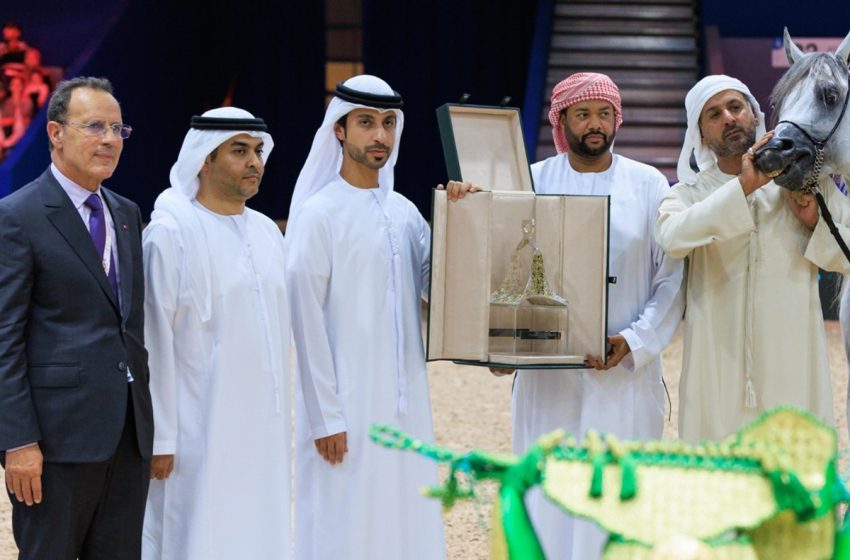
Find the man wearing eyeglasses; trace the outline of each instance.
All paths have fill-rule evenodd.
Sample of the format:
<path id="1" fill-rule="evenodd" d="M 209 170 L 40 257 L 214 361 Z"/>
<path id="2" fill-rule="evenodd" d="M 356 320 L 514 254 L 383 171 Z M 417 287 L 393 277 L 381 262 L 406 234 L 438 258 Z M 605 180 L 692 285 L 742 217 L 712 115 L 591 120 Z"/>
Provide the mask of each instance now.
<path id="1" fill-rule="evenodd" d="M 21 559 L 139 559 L 142 523 L 148 486 L 153 427 L 143 326 L 144 293 L 141 248 L 141 218 L 137 205 L 100 185 L 113 174 L 131 128 L 123 123 L 120 108 L 107 79 L 80 77 L 59 83 L 47 107 L 51 165 L 40 177 L 0 201 L 0 369 L 0 452 L 13 511 L 12 524 Z"/>

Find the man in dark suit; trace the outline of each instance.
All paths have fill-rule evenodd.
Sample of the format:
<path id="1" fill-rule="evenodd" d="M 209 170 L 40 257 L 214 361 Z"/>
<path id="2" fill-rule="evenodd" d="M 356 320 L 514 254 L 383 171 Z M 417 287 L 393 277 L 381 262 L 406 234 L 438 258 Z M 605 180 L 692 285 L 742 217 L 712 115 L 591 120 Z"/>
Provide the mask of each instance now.
<path id="1" fill-rule="evenodd" d="M 142 525 L 148 484 L 153 428 L 143 327 L 144 290 L 140 239 L 141 219 L 137 205 L 100 185 L 116 168 L 129 127 L 123 124 L 120 108 L 107 79 L 75 78 L 58 85 L 49 103 L 47 128 L 52 164 L 39 178 L 0 201 L 0 450 L 13 509 L 13 528 L 21 559 L 139 559 Z"/>

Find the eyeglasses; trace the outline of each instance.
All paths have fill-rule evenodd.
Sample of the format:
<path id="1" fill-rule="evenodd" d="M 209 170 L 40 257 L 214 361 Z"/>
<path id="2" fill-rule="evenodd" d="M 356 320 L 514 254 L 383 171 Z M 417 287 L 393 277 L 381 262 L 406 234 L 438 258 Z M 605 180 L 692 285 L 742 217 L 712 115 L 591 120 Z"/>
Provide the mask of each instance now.
<path id="1" fill-rule="evenodd" d="M 133 129 L 130 125 L 116 123 L 109 125 L 101 121 L 95 121 L 84 123 L 67 122 L 63 121 L 56 121 L 63 125 L 66 124 L 77 129 L 87 135 L 97 137 L 104 137 L 109 130 L 113 135 L 123 140 L 129 138 Z"/>

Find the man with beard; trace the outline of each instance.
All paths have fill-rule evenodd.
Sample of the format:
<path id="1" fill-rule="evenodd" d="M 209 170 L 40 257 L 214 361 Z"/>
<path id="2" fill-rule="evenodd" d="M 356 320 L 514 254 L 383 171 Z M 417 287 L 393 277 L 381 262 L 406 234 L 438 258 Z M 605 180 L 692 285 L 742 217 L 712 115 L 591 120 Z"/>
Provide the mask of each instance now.
<path id="1" fill-rule="evenodd" d="M 594 73 L 578 73 L 567 78 L 553 88 L 549 118 L 558 154 L 531 166 L 536 194 L 610 195 L 610 245 L 609 274 L 618 278 L 609 288 L 608 339 L 611 349 L 606 361 L 600 356 L 587 356 L 587 369 L 564 371 L 521 370 L 517 375 L 513 399 L 513 450 L 522 454 L 540 435 L 561 427 L 580 438 L 589 429 L 610 433 L 627 440 L 658 439 L 663 431 L 665 395 L 662 379 L 661 351 L 667 346 L 681 318 L 684 298 L 680 291 L 683 275 L 683 261 L 667 258 L 653 240 L 652 231 L 658 206 L 669 187 L 663 175 L 654 168 L 613 153 L 610 149 L 622 120 L 620 90 L 608 76 Z M 547 558 L 583 560 L 600 558 L 606 535 L 592 523 L 569 517 L 543 497 L 538 488 L 532 490 L 525 500 Z"/>
<path id="2" fill-rule="evenodd" d="M 437 484 L 437 466 L 421 457 L 385 449 L 368 440 L 369 426 L 385 422 L 426 441 L 434 441 L 420 317 L 421 298 L 427 294 L 430 266 L 430 228 L 414 205 L 394 189 L 394 172 L 404 121 L 401 96 L 379 77 L 360 75 L 338 84 L 294 189 L 287 227 L 287 279 L 297 353 L 295 528 L 296 557 L 300 560 L 373 559 L 433 560 L 446 557 L 439 505 L 418 495 L 422 487 Z M 447 189 L 450 200 L 460 198 L 471 187 L 454 184 Z"/>
<path id="3" fill-rule="evenodd" d="M 786 403 L 807 409 L 827 423 L 833 423 L 832 395 L 824 329 L 818 286 L 818 267 L 847 273 L 850 269 L 822 219 L 812 196 L 784 191 L 753 165 L 753 152 L 768 140 L 760 107 L 743 82 L 718 74 L 704 78 L 691 89 L 685 100 L 689 126 L 678 164 L 679 183 L 663 199 L 655 228 L 657 242 L 671 258 L 689 258 L 682 378 L 680 382 L 679 437 L 691 443 L 728 436 L 767 408 Z M 837 221 L 850 222 L 850 206 L 844 196 L 824 194 Z M 691 167 L 692 152 L 697 170 Z"/>
<path id="4" fill-rule="evenodd" d="M 142 551 L 143 560 L 179 559 L 184 560 L 292 558 L 290 483 L 291 479 L 290 332 L 284 269 L 285 253 L 283 236 L 274 221 L 245 205 L 259 190 L 273 142 L 264 120 L 236 107 L 222 107 L 194 116 L 170 175 L 170 186 L 157 196 L 150 222 L 143 234 L 146 321 L 145 332 L 150 353 L 151 385 L 156 427 Z"/>

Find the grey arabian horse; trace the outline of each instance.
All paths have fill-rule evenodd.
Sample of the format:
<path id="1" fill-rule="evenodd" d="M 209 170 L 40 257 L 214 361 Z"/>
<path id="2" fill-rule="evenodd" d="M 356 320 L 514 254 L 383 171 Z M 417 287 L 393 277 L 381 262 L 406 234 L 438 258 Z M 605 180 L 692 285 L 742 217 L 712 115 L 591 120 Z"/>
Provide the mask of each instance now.
<path id="1" fill-rule="evenodd" d="M 802 189 L 813 192 L 827 188 L 836 188 L 827 174 L 842 175 L 845 183 L 850 182 L 850 115 L 847 107 L 850 96 L 850 33 L 840 44 L 835 53 L 803 53 L 794 43 L 785 28 L 784 45 L 791 67 L 776 85 L 771 97 L 774 108 L 773 120 L 776 125 L 773 138 L 757 155 L 755 163 L 779 185 L 791 190 Z M 850 360 L 850 283 L 846 277 L 839 310 L 839 317 L 847 355 Z M 834 230 L 833 234 L 850 244 L 849 236 Z M 822 216 L 828 216 L 821 205 Z M 850 398 L 848 398 L 848 412 L 850 412 Z"/>
<path id="2" fill-rule="evenodd" d="M 850 178 L 850 115 L 846 116 L 850 78 L 848 63 L 850 59 L 850 33 L 841 43 L 835 53 L 804 53 L 795 45 L 786 29 L 784 33 L 784 45 L 791 67 L 776 85 L 771 97 L 775 130 L 773 138 L 757 155 L 757 165 L 779 185 L 792 190 L 804 188 L 824 179 L 827 174 L 842 174 Z"/>

